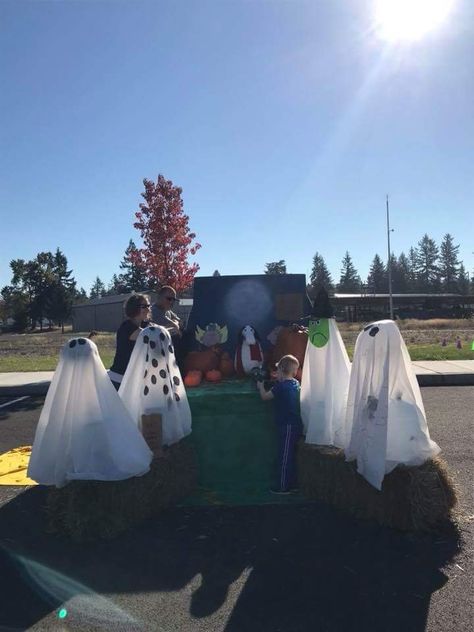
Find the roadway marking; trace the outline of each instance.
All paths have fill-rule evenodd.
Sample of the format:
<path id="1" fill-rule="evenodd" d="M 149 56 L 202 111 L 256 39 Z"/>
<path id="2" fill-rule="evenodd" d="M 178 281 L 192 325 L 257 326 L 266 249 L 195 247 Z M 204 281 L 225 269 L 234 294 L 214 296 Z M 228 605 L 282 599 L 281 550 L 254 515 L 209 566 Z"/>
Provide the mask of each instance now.
<path id="1" fill-rule="evenodd" d="M 0 408 L 3 408 L 14 404 L 29 398 L 31 396 L 24 396 L 13 400 L 9 402 L 3 403 L 5 404 L 0 404 Z"/>

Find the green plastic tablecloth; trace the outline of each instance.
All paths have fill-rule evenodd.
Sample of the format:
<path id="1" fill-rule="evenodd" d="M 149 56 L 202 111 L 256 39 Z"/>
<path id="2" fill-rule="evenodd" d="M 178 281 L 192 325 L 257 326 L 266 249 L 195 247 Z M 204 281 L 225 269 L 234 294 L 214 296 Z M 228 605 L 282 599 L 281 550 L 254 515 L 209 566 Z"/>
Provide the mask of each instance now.
<path id="1" fill-rule="evenodd" d="M 199 493 L 189 500 L 186 504 L 255 504 L 279 502 L 294 502 L 300 500 L 296 495 L 276 496 L 269 493 L 269 489 L 274 486 L 276 478 L 277 444 L 276 428 L 273 419 L 273 402 L 262 402 L 253 380 L 231 380 L 215 384 L 206 383 L 186 390 L 192 413 L 193 428 L 191 438 L 197 453 L 199 468 Z"/>

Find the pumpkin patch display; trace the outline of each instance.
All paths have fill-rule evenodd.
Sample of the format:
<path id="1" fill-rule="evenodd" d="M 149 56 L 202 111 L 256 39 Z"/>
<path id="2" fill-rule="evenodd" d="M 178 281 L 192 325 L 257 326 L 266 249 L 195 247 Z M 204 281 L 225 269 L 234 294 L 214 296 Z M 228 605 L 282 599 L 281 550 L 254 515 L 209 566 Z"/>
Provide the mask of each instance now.
<path id="1" fill-rule="evenodd" d="M 187 373 L 187 374 L 184 379 L 184 383 L 186 387 L 194 387 L 199 386 L 202 380 L 202 372 L 198 370 L 192 370 Z"/>
<path id="2" fill-rule="evenodd" d="M 206 371 L 205 377 L 207 381 L 214 383 L 220 382 L 222 378 L 222 373 L 218 370 L 211 370 L 207 372 Z"/>

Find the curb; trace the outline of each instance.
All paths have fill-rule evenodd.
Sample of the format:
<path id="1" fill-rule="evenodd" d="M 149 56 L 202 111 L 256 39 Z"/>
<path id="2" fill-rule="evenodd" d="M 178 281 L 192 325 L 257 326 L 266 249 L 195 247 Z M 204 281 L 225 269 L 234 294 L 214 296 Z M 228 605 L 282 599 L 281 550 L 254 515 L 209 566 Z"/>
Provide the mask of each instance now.
<path id="1" fill-rule="evenodd" d="M 416 377 L 420 387 L 458 386 L 474 386 L 474 372 L 469 373 L 427 374 L 418 374 Z M 46 395 L 50 384 L 49 380 L 33 383 L 20 385 L 0 386 L 0 397 L 42 396 Z"/>

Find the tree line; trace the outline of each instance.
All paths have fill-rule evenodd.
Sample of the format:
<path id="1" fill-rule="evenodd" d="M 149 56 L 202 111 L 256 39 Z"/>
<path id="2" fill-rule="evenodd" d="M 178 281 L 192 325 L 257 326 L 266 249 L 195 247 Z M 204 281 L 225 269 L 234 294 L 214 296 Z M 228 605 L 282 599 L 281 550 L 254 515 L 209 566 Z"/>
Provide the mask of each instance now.
<path id="1" fill-rule="evenodd" d="M 397 256 L 392 252 L 390 266 L 393 293 L 454 293 L 465 294 L 474 293 L 474 276 L 470 279 L 463 262 L 459 260 L 459 245 L 455 244 L 453 236 L 447 232 L 439 245 L 427 234 L 423 235 L 416 246 L 409 249 L 408 254 L 402 252 Z M 322 255 L 318 252 L 314 254 L 308 289 L 314 295 L 321 287 L 341 293 L 388 293 L 388 266 L 379 254 L 374 255 L 367 278 L 364 281 L 358 272 L 348 251 L 347 250 L 342 260 L 339 281 L 335 283 Z M 266 263 L 264 274 L 286 274 L 285 260 Z"/>

